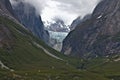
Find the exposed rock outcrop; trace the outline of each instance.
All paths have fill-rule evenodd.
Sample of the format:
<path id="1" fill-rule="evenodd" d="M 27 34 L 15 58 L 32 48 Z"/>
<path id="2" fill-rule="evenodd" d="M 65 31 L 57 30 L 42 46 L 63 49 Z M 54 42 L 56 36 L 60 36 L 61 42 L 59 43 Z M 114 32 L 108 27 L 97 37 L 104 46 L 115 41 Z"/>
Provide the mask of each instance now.
<path id="1" fill-rule="evenodd" d="M 22 24 L 36 36 L 44 41 L 48 43 L 49 41 L 49 35 L 48 31 L 45 30 L 44 27 L 43 23 L 40 16 L 36 14 L 36 10 L 31 4 L 22 2 L 20 2 L 16 5 L 13 5 L 13 9 L 15 14 L 20 22 Z"/>
<path id="2" fill-rule="evenodd" d="M 87 14 L 85 17 L 81 18 L 80 16 L 75 19 L 72 23 L 70 27 L 70 29 L 71 31 L 75 29 L 78 24 L 79 26 L 82 22 L 86 21 L 86 20 L 91 18 L 91 14 Z"/>
<path id="3" fill-rule="evenodd" d="M 10 29 L 9 31 L 8 26 L 3 23 L 1 22 L 3 22 L 1 18 L 1 16 L 8 17 L 10 16 L 11 18 L 13 15 L 12 10 L 13 12 L 12 7 L 9 1 L 10 0 L 0 0 L 0 48 L 2 48 L 11 49 L 14 41 L 13 38 L 13 34 L 12 36 Z"/>
<path id="4" fill-rule="evenodd" d="M 62 52 L 68 55 L 83 57 L 90 57 L 103 56 L 116 54 L 120 54 L 120 0 L 102 0 L 97 6 L 94 11 L 90 19 L 89 19 L 85 21 L 81 24 L 77 26 L 75 30 L 71 32 L 70 33 L 66 38 L 63 43 L 63 47 Z"/>
<path id="5" fill-rule="evenodd" d="M 9 0 L 0 0 L 0 15 L 7 15 L 5 14 L 9 15 L 13 15 L 13 12 L 12 7 Z"/>

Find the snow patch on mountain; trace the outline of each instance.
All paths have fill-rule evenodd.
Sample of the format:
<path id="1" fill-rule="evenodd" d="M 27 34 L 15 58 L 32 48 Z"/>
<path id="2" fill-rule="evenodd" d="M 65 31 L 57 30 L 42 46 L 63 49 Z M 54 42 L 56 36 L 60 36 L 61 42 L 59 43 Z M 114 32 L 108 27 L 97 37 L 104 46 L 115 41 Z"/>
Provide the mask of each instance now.
<path id="1" fill-rule="evenodd" d="M 67 32 L 59 32 L 49 31 L 50 37 L 50 43 L 53 48 L 58 51 L 61 51 L 62 47 L 62 43 L 64 39 L 68 34 Z"/>
<path id="2" fill-rule="evenodd" d="M 50 46 L 56 50 L 59 51 L 61 51 L 62 47 L 62 43 L 64 39 L 68 34 L 70 31 L 69 25 L 66 25 L 63 20 L 62 20 L 58 18 L 53 18 L 55 19 L 51 22 L 47 21 L 48 22 L 44 22 L 45 28 L 49 33 L 50 37 Z"/>

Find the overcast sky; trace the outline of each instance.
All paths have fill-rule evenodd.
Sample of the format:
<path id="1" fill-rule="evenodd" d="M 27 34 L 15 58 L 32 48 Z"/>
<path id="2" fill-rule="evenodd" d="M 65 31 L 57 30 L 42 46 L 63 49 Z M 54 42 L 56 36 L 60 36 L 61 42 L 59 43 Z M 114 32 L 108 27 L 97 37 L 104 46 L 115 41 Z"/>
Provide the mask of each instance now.
<path id="1" fill-rule="evenodd" d="M 43 21 L 48 22 L 46 21 L 50 22 L 54 22 L 52 21 L 56 19 L 53 18 L 59 18 L 63 20 L 64 20 L 64 22 L 68 25 L 70 25 L 72 21 L 78 17 L 79 16 L 83 17 L 87 14 L 92 13 L 95 7 L 98 3 L 100 0 L 18 0 L 21 1 L 27 2 L 29 3 L 34 6 L 35 6 L 35 7 L 37 11 L 37 13 L 41 15 Z M 13 0 L 11 0 L 13 4 L 14 4 Z"/>

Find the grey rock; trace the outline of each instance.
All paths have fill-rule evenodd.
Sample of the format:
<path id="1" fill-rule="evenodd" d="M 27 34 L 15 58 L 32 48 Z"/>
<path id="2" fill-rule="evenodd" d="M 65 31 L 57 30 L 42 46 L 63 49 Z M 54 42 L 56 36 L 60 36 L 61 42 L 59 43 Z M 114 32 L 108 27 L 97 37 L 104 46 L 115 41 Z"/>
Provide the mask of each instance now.
<path id="1" fill-rule="evenodd" d="M 90 19 L 87 20 L 78 25 L 77 26 L 74 31 L 71 31 L 69 35 L 66 38 L 63 43 L 62 53 L 73 56 L 86 58 L 100 56 L 105 56 L 109 55 L 120 54 L 120 0 L 102 0 L 97 6 L 94 11 Z"/>
<path id="2" fill-rule="evenodd" d="M 19 22 L 22 24 L 30 31 L 36 36 L 41 39 L 47 43 L 49 42 L 49 35 L 48 31 L 45 30 L 44 27 L 43 23 L 41 19 L 41 16 L 37 15 L 36 13 L 36 9 L 31 5 L 27 3 L 20 2 L 19 4 L 18 2 L 18 5 L 13 6 L 14 13 L 17 17 Z"/>
<path id="3" fill-rule="evenodd" d="M 91 18 L 91 14 L 87 14 L 84 18 L 83 16 L 83 20 L 80 16 L 75 19 L 72 23 L 70 27 L 70 31 L 74 30 L 75 29 L 78 24 L 79 26 L 82 22 L 86 21 L 86 20 Z"/>
<path id="4" fill-rule="evenodd" d="M 0 0 L 0 15 L 5 15 L 6 14 L 11 16 L 14 15 L 12 7 L 9 0 Z"/>

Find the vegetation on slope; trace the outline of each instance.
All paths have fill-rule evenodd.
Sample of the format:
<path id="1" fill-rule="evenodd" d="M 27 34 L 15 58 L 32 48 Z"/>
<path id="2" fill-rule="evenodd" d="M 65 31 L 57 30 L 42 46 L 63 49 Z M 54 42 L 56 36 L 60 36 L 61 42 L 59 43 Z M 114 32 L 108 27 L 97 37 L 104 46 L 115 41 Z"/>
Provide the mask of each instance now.
<path id="1" fill-rule="evenodd" d="M 119 68 L 119 66 L 117 62 L 113 64 L 109 63 L 103 66 L 103 72 L 105 72 L 105 75 L 102 75 L 101 65 L 99 65 L 98 64 L 101 62 L 103 62 L 100 64 L 103 64 L 104 60 L 100 59 L 92 60 L 90 60 L 88 65 L 85 64 L 84 66 L 82 65 L 87 62 L 87 61 L 77 58 L 68 57 L 64 55 L 60 54 L 56 51 L 49 47 L 41 41 L 35 37 L 28 31 L 19 25 L 12 21 L 4 17 L 0 17 L 0 24 L 2 24 L 10 30 L 12 38 L 12 45 L 10 45 L 10 47 L 3 46 L 5 47 L 0 48 L 0 61 L 6 66 L 10 68 L 10 70 L 4 68 L 0 68 L 0 80 L 23 80 L 21 79 L 28 80 L 68 80 L 109 80 L 109 77 L 111 80 L 111 76 L 113 76 L 116 71 L 118 71 L 117 75 L 120 76 L 118 66 Z M 35 45 L 34 42 L 35 42 L 42 46 L 51 53 L 63 59 L 63 60 L 64 61 L 58 60 L 46 54 L 43 49 L 40 48 Z M 115 69 L 107 68 L 107 66 L 112 66 L 110 65 L 116 66 Z M 93 65 L 97 65 L 98 66 L 93 69 Z M 84 67 L 85 65 L 86 67 L 86 69 L 84 69 Z M 82 66 L 83 66 L 83 71 L 82 69 L 81 65 Z M 111 72 L 114 74 L 109 74 Z M 119 78 L 115 79 L 118 80 L 118 79 Z M 93 60 L 93 64 L 92 62 Z M 78 69 L 75 69 L 76 68 Z"/>

